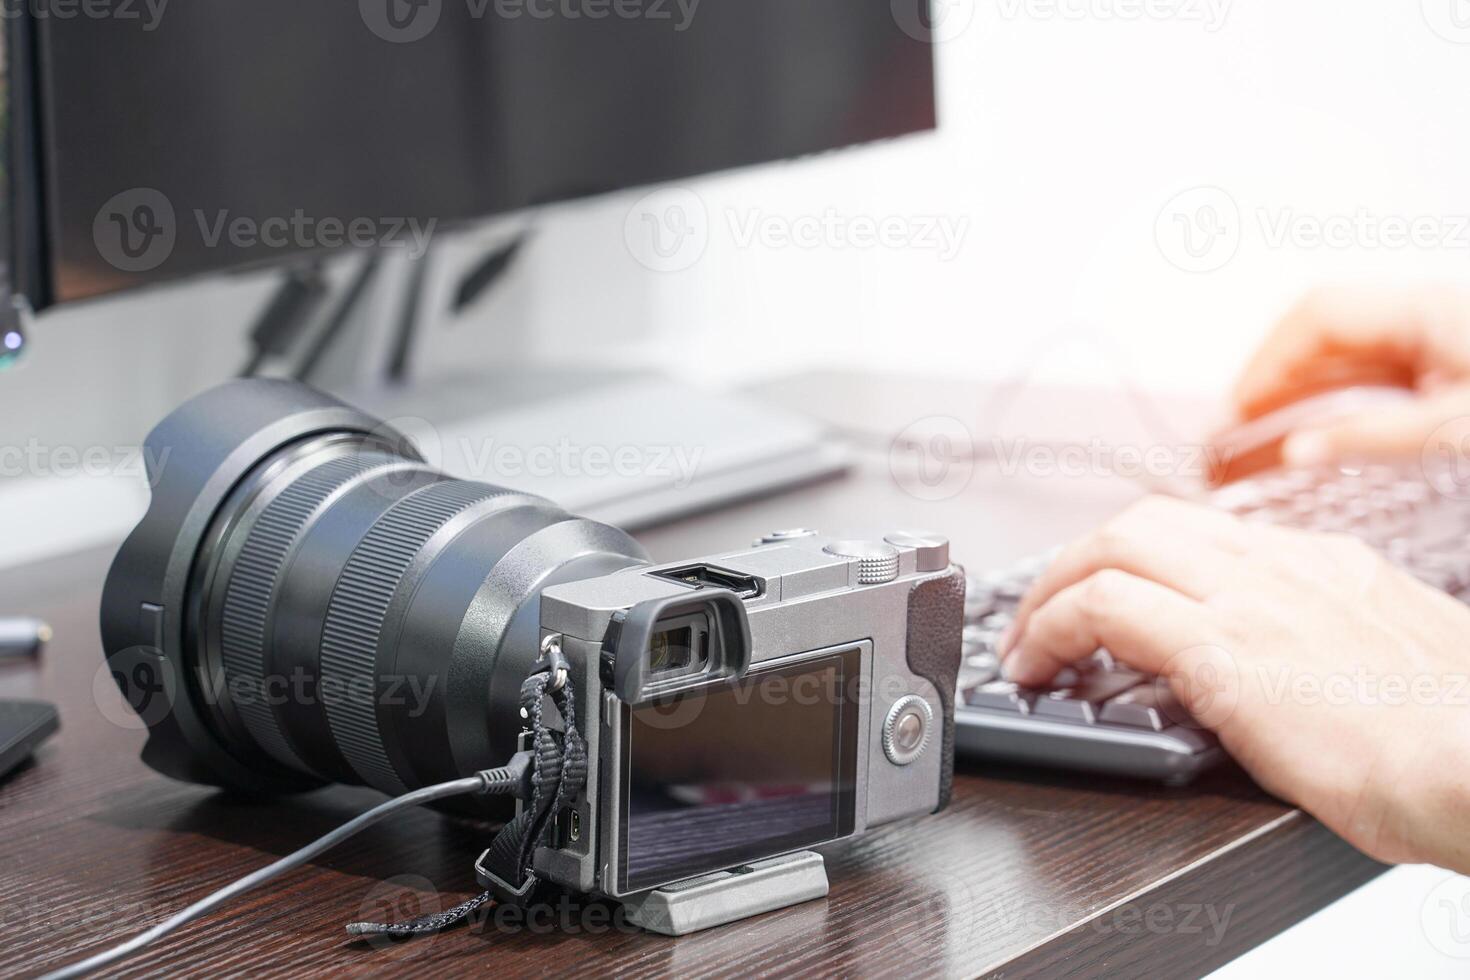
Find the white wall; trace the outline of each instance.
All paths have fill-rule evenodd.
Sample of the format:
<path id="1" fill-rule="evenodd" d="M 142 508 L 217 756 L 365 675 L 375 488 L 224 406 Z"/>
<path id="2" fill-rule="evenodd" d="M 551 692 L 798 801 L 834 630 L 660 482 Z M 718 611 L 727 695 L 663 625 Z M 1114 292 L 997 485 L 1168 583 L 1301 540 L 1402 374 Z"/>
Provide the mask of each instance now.
<path id="1" fill-rule="evenodd" d="M 709 216 L 708 249 L 689 269 L 656 274 L 631 261 L 620 247 L 633 194 L 575 210 L 546 241 L 627 289 L 632 276 L 645 281 L 658 332 L 649 350 L 676 350 L 711 378 L 745 377 L 778 364 L 855 363 L 993 376 L 1024 369 L 1042 350 L 1051 373 L 1108 380 L 1121 369 L 1154 386 L 1220 389 L 1270 321 L 1305 285 L 1325 279 L 1463 277 L 1470 273 L 1470 125 L 1462 100 L 1470 87 L 1470 49 L 1434 31 L 1465 0 L 1384 3 L 1297 0 L 1148 0 L 1148 9 L 1168 15 L 1126 19 L 1144 0 L 946 0 L 954 17 L 972 16 L 968 29 L 939 46 L 942 131 L 879 148 L 688 183 Z M 832 211 L 845 218 L 944 216 L 968 228 L 959 254 L 946 262 L 931 249 L 742 247 L 729 224 L 756 210 L 786 221 Z M 1204 185 L 1227 193 L 1182 198 L 1186 219 L 1198 203 L 1222 208 L 1234 259 L 1209 272 L 1184 271 L 1170 261 L 1182 244 L 1169 203 L 1176 193 Z M 1283 217 L 1307 228 L 1361 212 L 1370 228 L 1337 247 L 1272 241 Z M 590 295 L 550 297 L 539 313 L 556 323 L 596 323 L 601 313 L 594 289 Z M 1380 247 L 1370 227 L 1376 222 L 1423 218 L 1430 247 Z M 1057 342 L 1078 330 L 1091 337 L 1074 344 Z"/>
<path id="2" fill-rule="evenodd" d="M 719 383 L 781 369 L 837 363 L 998 376 L 1023 369 L 1039 356 L 1053 373 L 1109 380 L 1121 370 L 1154 386 L 1220 388 L 1270 320 L 1302 287 L 1324 279 L 1470 276 L 1470 196 L 1470 115 L 1460 106 L 1470 86 L 1470 44 L 1470 26 L 1455 34 L 1450 16 L 1465 0 L 1392 3 L 1256 0 L 935 0 L 962 31 L 937 45 L 942 129 L 882 146 L 692 181 L 652 199 L 703 208 L 703 254 L 687 268 L 659 273 L 638 262 L 641 191 L 546 210 L 525 259 L 499 293 L 463 321 L 434 330 L 424 361 L 431 371 L 500 364 L 513 355 L 548 361 L 578 354 L 634 364 L 661 358 Z M 75 388 L 118 405 L 166 403 L 188 379 L 207 382 L 238 361 L 258 280 L 171 289 L 65 312 L 43 321 L 34 342 L 33 382 L 0 379 L 0 404 Z M 925 247 L 859 247 L 839 237 L 818 248 L 739 239 L 752 216 L 778 228 L 829 215 L 841 222 L 892 219 L 917 236 L 936 218 L 964 232 L 956 255 Z M 1428 247 L 1378 247 L 1357 230 L 1346 247 L 1272 244 L 1276 221 L 1293 216 L 1308 224 L 1360 213 L 1375 221 L 1423 218 L 1435 242 Z M 1208 272 L 1185 271 L 1169 260 L 1181 254 L 1171 198 L 1201 185 L 1221 188 L 1228 196 L 1185 197 L 1181 205 L 1223 205 L 1227 246 L 1238 240 L 1235 258 Z"/>

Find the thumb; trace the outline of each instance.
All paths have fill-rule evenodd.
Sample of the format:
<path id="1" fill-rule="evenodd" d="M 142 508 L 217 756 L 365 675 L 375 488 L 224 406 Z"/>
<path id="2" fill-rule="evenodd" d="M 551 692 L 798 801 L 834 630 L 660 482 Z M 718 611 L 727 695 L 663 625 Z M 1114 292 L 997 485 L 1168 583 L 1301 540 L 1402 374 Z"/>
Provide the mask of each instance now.
<path id="1" fill-rule="evenodd" d="M 1299 430 L 1289 435 L 1282 446 L 1282 458 L 1288 465 L 1302 467 L 1317 466 L 1346 458 L 1367 457 L 1417 456 L 1424 452 L 1431 437 L 1459 444 L 1470 435 L 1470 389 L 1458 388 L 1413 401 L 1352 415 L 1336 421 Z"/>

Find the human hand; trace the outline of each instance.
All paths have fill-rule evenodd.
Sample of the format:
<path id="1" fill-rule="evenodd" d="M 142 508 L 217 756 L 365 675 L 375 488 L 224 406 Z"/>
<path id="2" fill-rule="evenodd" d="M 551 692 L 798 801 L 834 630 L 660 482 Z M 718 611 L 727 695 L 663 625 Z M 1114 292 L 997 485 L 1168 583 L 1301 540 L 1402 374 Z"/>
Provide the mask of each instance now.
<path id="1" fill-rule="evenodd" d="M 1400 572 L 1357 540 L 1249 523 L 1219 511 L 1164 498 L 1148 498 L 1062 552 L 1024 598 L 1002 647 L 1004 674 L 1025 687 L 1045 684 L 1061 668 L 1106 647 L 1117 661 L 1162 678 L 1201 725 L 1214 730 L 1229 753 L 1268 791 L 1307 810 L 1363 852 L 1384 861 L 1433 863 L 1470 872 L 1470 770 L 1470 687 L 1470 608 Z"/>
<path id="2" fill-rule="evenodd" d="M 1307 294 L 1275 327 L 1242 374 L 1233 395 L 1240 419 L 1251 420 L 1299 399 L 1327 390 L 1355 385 L 1394 385 L 1416 390 L 1418 399 L 1297 430 L 1282 445 L 1282 459 L 1292 466 L 1316 466 L 1347 457 L 1418 455 L 1432 436 L 1458 446 L 1470 435 L 1470 292 L 1448 287 L 1425 286 L 1396 289 L 1353 287 L 1322 288 Z"/>

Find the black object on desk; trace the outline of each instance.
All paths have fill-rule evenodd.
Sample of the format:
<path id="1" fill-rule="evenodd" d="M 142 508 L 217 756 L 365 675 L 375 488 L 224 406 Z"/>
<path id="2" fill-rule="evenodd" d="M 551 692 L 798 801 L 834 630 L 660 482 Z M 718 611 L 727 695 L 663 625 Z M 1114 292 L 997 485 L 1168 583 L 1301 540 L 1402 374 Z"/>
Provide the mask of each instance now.
<path id="1" fill-rule="evenodd" d="M 0 701 L 0 778 L 3 778 L 29 759 L 43 742 L 59 729 L 59 716 L 55 706 L 44 701 L 11 701 Z"/>

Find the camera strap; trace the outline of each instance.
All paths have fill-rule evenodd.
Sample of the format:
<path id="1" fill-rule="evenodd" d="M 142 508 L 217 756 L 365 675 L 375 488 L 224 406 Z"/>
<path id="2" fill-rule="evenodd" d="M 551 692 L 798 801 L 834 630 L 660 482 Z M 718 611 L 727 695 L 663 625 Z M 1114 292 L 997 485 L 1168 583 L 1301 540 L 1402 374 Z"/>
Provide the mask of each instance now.
<path id="1" fill-rule="evenodd" d="M 443 912 L 398 923 L 355 922 L 346 927 L 352 935 L 383 935 L 405 937 L 436 932 L 462 921 L 489 902 L 527 905 L 539 882 L 532 869 L 533 854 L 561 810 L 581 793 L 587 779 L 587 756 L 585 743 L 576 726 L 573 684 L 566 670 L 557 671 L 553 662 L 546 670 L 529 676 L 521 687 L 521 714 L 529 729 L 532 764 L 529 781 L 529 797 L 513 820 L 504 826 L 475 864 L 477 876 L 487 891 Z M 562 717 L 563 730 L 559 732 L 548 727 L 544 715 L 548 696 Z"/>
<path id="2" fill-rule="evenodd" d="M 478 875 L 500 901 L 523 905 L 538 881 L 531 869 L 535 850 L 561 810 L 581 793 L 587 778 L 587 758 L 585 744 L 577 729 L 572 684 L 568 676 L 555 686 L 556 671 L 531 675 L 521 686 L 521 710 L 531 732 L 534 761 L 531 782 L 531 800 L 501 832 L 475 865 Z M 564 731 L 557 733 L 545 725 L 544 706 L 548 693 L 562 718 Z"/>

